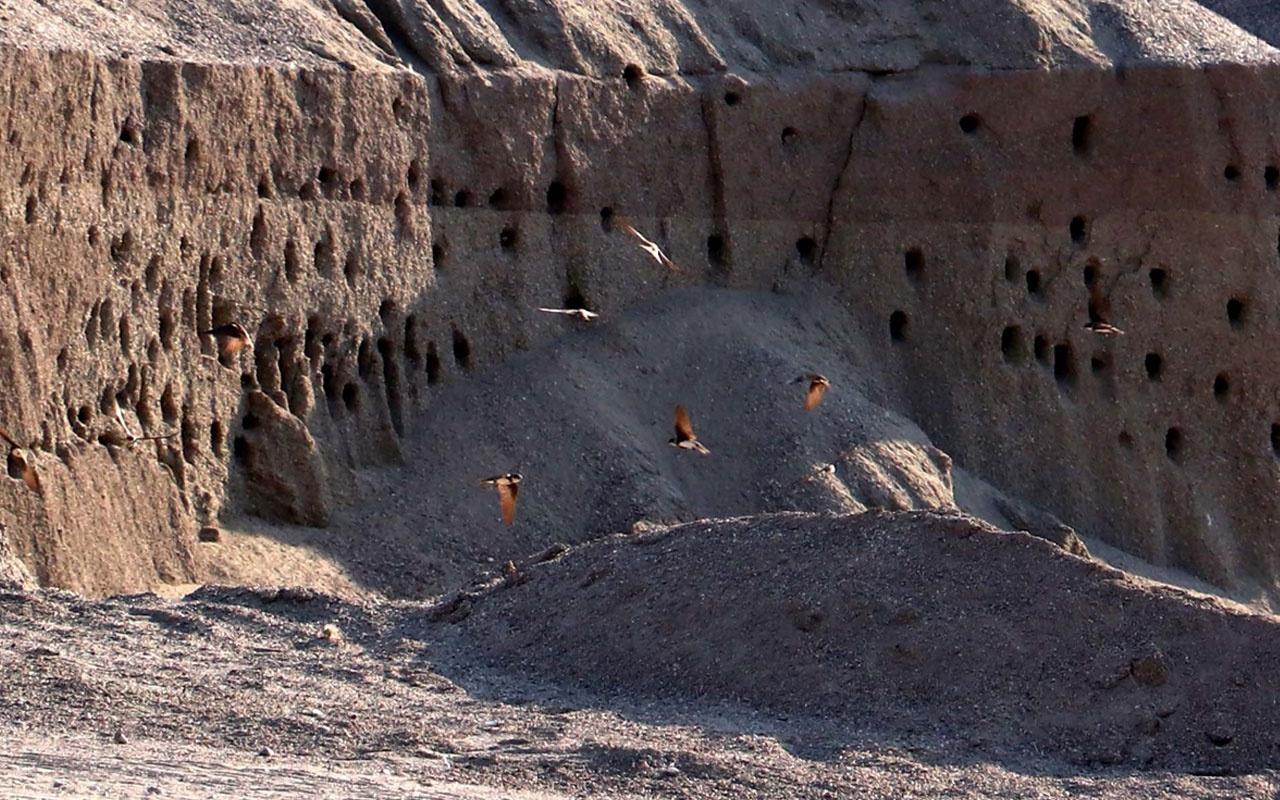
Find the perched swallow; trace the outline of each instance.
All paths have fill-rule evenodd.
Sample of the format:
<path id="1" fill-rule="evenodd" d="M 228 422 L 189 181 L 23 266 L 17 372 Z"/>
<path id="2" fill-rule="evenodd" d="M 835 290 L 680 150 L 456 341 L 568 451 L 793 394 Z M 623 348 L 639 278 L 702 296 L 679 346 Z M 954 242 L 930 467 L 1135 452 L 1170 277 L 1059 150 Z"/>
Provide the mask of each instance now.
<path id="1" fill-rule="evenodd" d="M 682 449 L 693 450 L 704 455 L 709 455 L 711 451 L 698 441 L 693 429 L 689 415 L 682 405 L 677 405 L 675 409 L 675 426 L 676 436 L 668 441 L 671 445 Z"/>
<path id="2" fill-rule="evenodd" d="M 624 219 L 618 218 L 614 221 L 641 243 L 641 248 L 651 255 L 657 263 L 674 272 L 683 273 L 682 269 L 669 259 L 655 243 L 649 240 L 640 233 Z"/>
<path id="3" fill-rule="evenodd" d="M 575 316 L 585 321 L 590 321 L 599 317 L 599 314 L 583 308 L 573 309 L 560 309 L 539 307 L 538 310 L 544 312 L 571 316 Z"/>
<path id="4" fill-rule="evenodd" d="M 500 501 L 501 511 L 505 524 L 513 525 L 518 491 L 518 486 L 522 479 L 522 475 L 518 473 L 509 473 L 503 475 L 495 476 L 481 480 L 479 485 L 488 485 L 497 487 Z"/>
<path id="5" fill-rule="evenodd" d="M 18 447 L 12 447 L 8 455 L 8 469 L 10 475 L 19 475 L 29 490 L 39 492 L 39 480 L 34 468 L 23 449 Z"/>
<path id="6" fill-rule="evenodd" d="M 211 335 L 215 337 L 220 354 L 224 356 L 229 356 L 239 353 L 249 342 L 249 334 L 243 326 L 237 323 L 227 323 L 203 332 L 199 335 Z"/>
<path id="7" fill-rule="evenodd" d="M 1125 332 L 1106 321 L 1105 316 L 1109 315 L 1109 299 L 1104 296 L 1099 285 L 1095 283 L 1089 287 L 1089 295 L 1088 310 L 1089 322 L 1085 324 L 1085 328 L 1099 335 L 1113 335 L 1121 334 Z"/>
<path id="8" fill-rule="evenodd" d="M 791 383 L 809 382 L 809 387 L 805 401 L 805 410 L 810 411 L 820 403 L 826 390 L 830 385 L 829 380 L 819 373 L 808 372 L 791 381 Z"/>

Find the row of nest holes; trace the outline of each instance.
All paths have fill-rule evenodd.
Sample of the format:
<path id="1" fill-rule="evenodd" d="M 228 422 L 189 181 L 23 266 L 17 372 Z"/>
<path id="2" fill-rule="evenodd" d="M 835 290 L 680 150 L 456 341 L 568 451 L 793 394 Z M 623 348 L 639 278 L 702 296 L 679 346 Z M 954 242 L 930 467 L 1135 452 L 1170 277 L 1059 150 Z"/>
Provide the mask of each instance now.
<path id="1" fill-rule="evenodd" d="M 1005 265 L 1005 278 L 1011 282 L 1017 282 L 1020 278 L 1025 282 L 1027 294 L 1035 299 L 1043 299 L 1044 283 L 1041 272 L 1037 269 L 1022 271 L 1019 261 L 1015 256 L 1008 256 Z M 1239 297 L 1232 297 L 1225 303 L 1225 316 L 1232 329 L 1241 329 L 1246 325 L 1248 308 L 1246 300 Z M 1153 295 L 1157 300 L 1166 300 L 1170 295 L 1170 276 L 1166 269 L 1157 267 L 1148 270 L 1148 282 Z M 1083 273 L 1083 281 L 1086 287 L 1093 286 L 1100 276 L 1099 268 L 1094 262 L 1085 266 Z M 911 256 L 908 252 L 908 277 L 913 275 Z M 919 266 L 915 266 L 915 272 L 919 272 Z"/>
<path id="2" fill-rule="evenodd" d="M 1051 346 L 1047 337 L 1038 334 L 1033 340 L 1031 352 L 1037 362 L 1052 367 L 1056 378 L 1061 382 L 1069 384 L 1074 381 L 1076 374 L 1071 344 L 1063 343 Z M 1028 353 L 1020 326 L 1010 325 L 1003 330 L 1001 338 L 1001 349 L 1005 360 L 1012 363 L 1026 361 Z M 1149 352 L 1143 358 L 1143 367 L 1148 380 L 1155 382 L 1162 381 L 1165 366 L 1163 356 L 1156 352 Z M 1226 402 L 1231 390 L 1231 382 L 1228 374 L 1224 372 L 1216 374 L 1212 384 L 1213 395 L 1220 401 Z M 1110 354 L 1098 352 L 1090 358 L 1090 370 L 1094 375 L 1107 372 L 1113 367 Z"/>
<path id="3" fill-rule="evenodd" d="M 1077 156 L 1085 157 L 1091 154 L 1093 147 L 1093 125 L 1092 116 L 1082 115 L 1073 119 L 1071 131 L 1071 142 L 1073 151 Z M 960 117 L 959 124 L 962 131 L 967 134 L 976 133 L 984 122 L 979 114 L 971 112 Z M 1268 164 L 1263 171 L 1264 184 L 1267 190 L 1273 191 L 1280 187 L 1280 167 Z M 1239 165 L 1229 164 L 1223 168 L 1223 179 L 1233 183 L 1238 182 L 1243 175 Z"/>

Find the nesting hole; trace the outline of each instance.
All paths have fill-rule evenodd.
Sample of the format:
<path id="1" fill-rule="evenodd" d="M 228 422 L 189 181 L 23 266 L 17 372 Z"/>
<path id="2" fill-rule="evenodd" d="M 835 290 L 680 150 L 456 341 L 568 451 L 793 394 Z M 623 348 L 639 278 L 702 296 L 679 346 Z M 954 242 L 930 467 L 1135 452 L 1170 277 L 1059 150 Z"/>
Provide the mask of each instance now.
<path id="1" fill-rule="evenodd" d="M 460 190 L 454 194 L 454 206 L 458 208 L 467 208 L 470 204 L 470 195 L 468 191 L 464 190 Z"/>
<path id="2" fill-rule="evenodd" d="M 1181 463 L 1183 458 L 1185 445 L 1184 436 L 1180 428 L 1176 427 L 1171 427 L 1166 431 L 1165 440 L 1165 448 L 1167 457 L 1176 463 Z"/>
<path id="3" fill-rule="evenodd" d="M 1091 117 L 1084 115 L 1074 118 L 1072 129 L 1072 144 L 1074 153 L 1079 156 L 1087 156 L 1091 150 L 1092 126 Z"/>
<path id="4" fill-rule="evenodd" d="M 1043 335 L 1038 335 L 1034 338 L 1033 345 L 1034 356 L 1039 363 L 1046 365 L 1050 362 L 1051 348 L 1047 338 Z"/>
<path id="5" fill-rule="evenodd" d="M 344 405 L 349 412 L 354 413 L 358 411 L 359 397 L 359 392 L 358 388 L 354 383 L 348 382 L 343 386 L 342 393 L 342 398 Z"/>
<path id="6" fill-rule="evenodd" d="M 895 310 L 890 317 L 889 324 L 891 340 L 894 342 L 902 342 L 906 340 L 909 323 L 908 317 L 904 311 L 900 310 Z"/>
<path id="7" fill-rule="evenodd" d="M 1223 178 L 1230 182 L 1237 182 L 1241 175 L 1240 169 L 1235 164 L 1228 164 L 1223 171 Z"/>
<path id="8" fill-rule="evenodd" d="M 1162 268 L 1152 268 L 1148 275 L 1151 288 L 1154 297 L 1162 300 L 1166 298 L 1168 294 L 1168 284 L 1169 280 L 1167 271 Z"/>
<path id="9" fill-rule="evenodd" d="M 612 231 L 612 223 L 614 212 L 611 207 L 602 207 L 599 213 L 601 227 L 604 232 L 609 233 Z"/>
<path id="10" fill-rule="evenodd" d="M 567 203 L 567 191 L 564 184 L 559 181 L 553 181 L 549 186 L 547 190 L 546 197 L 547 210 L 549 214 L 557 215 L 565 212 Z"/>
<path id="11" fill-rule="evenodd" d="M 1026 355 L 1026 347 L 1021 328 L 1012 324 L 1004 329 L 1001 336 L 1001 351 L 1006 361 L 1013 362 L 1022 361 Z"/>
<path id="12" fill-rule="evenodd" d="M 428 342 L 426 358 L 426 368 L 428 384 L 434 384 L 438 383 L 441 377 L 441 363 L 435 342 Z"/>
<path id="13" fill-rule="evenodd" d="M 1039 270 L 1032 269 L 1025 272 L 1025 280 L 1028 294 L 1035 297 L 1040 296 L 1042 288 L 1041 274 Z"/>
<path id="14" fill-rule="evenodd" d="M 922 278 L 924 270 L 924 264 L 925 260 L 922 251 L 918 248 L 914 248 L 907 250 L 904 254 L 904 266 L 907 277 L 913 281 L 917 281 Z"/>
<path id="15" fill-rule="evenodd" d="M 493 191 L 489 197 L 488 202 L 489 207 L 498 210 L 509 210 L 510 205 L 510 201 L 508 193 L 504 188 L 500 187 Z"/>
<path id="16" fill-rule="evenodd" d="M 443 267 L 446 259 L 447 250 L 442 242 L 437 241 L 433 243 L 431 248 L 433 265 L 438 270 Z"/>
<path id="17" fill-rule="evenodd" d="M 1271 425 L 1270 434 L 1270 438 L 1273 454 L 1277 459 L 1280 459 L 1280 423 Z"/>
<path id="18" fill-rule="evenodd" d="M 806 236 L 797 240 L 795 244 L 795 248 L 802 263 L 810 265 L 814 263 L 816 252 L 816 241 L 811 237 Z"/>
<path id="19" fill-rule="evenodd" d="M 1226 373 L 1219 373 L 1215 378 L 1213 384 L 1213 394 L 1221 403 L 1227 400 L 1230 390 L 1230 380 Z"/>
<path id="20" fill-rule="evenodd" d="M 210 429 L 210 450 L 219 458 L 225 457 L 225 430 L 223 424 L 216 420 L 212 422 Z"/>
<path id="21" fill-rule="evenodd" d="M 1245 321 L 1246 309 L 1244 301 L 1238 298 L 1233 298 L 1228 301 L 1226 308 L 1228 321 L 1232 328 L 1239 329 L 1243 327 Z"/>
<path id="22" fill-rule="evenodd" d="M 25 222 L 32 225 L 37 219 L 38 201 L 35 195 L 32 195 L 27 198 L 25 209 Z"/>
<path id="23" fill-rule="evenodd" d="M 1078 245 L 1084 245 L 1088 239 L 1088 224 L 1087 220 L 1084 216 L 1078 215 L 1070 220 L 1069 229 L 1070 238 L 1072 242 Z"/>
<path id="24" fill-rule="evenodd" d="M 1160 380 L 1162 376 L 1164 366 L 1162 355 L 1153 352 L 1147 354 L 1144 359 L 1144 368 L 1149 380 L 1156 381 Z"/>
<path id="25" fill-rule="evenodd" d="M 636 64 L 632 63 L 625 66 L 623 72 L 623 78 L 630 89 L 637 90 L 641 87 L 645 72 L 643 68 Z"/>
<path id="26" fill-rule="evenodd" d="M 742 97 L 740 93 L 736 91 L 728 91 L 724 93 L 723 101 L 728 106 L 736 106 L 740 104 L 742 100 Z"/>
<path id="27" fill-rule="evenodd" d="M 437 178 L 430 181 L 429 205 L 434 206 L 442 206 L 446 204 L 446 193 L 443 182 Z"/>
<path id="28" fill-rule="evenodd" d="M 1091 287 L 1096 283 L 1099 276 L 1100 270 L 1098 265 L 1095 261 L 1091 259 L 1084 269 L 1082 277 L 1086 287 Z"/>
<path id="29" fill-rule="evenodd" d="M 959 125 L 962 131 L 967 134 L 975 133 L 981 127 L 981 118 L 978 114 L 970 112 L 961 117 L 959 121 Z"/>
<path id="30" fill-rule="evenodd" d="M 783 145 L 791 145 L 796 139 L 798 135 L 797 129 L 787 125 L 781 132 L 780 137 Z"/>
<path id="31" fill-rule="evenodd" d="M 1006 258 L 1004 266 L 1004 272 L 1006 280 L 1010 282 L 1016 282 L 1023 274 L 1021 270 L 1020 260 L 1014 255 L 1010 254 Z"/>
<path id="32" fill-rule="evenodd" d="M 1108 372 L 1112 364 L 1112 357 L 1106 353 L 1094 353 L 1090 359 L 1090 368 L 1092 374 L 1099 375 Z"/>
<path id="33" fill-rule="evenodd" d="M 708 260 L 714 267 L 722 269 L 727 266 L 726 259 L 726 248 L 724 238 L 718 234 L 713 234 L 707 237 L 707 254 Z"/>
<path id="34" fill-rule="evenodd" d="M 1076 375 L 1075 363 L 1071 346 L 1067 343 L 1061 343 L 1054 346 L 1053 351 L 1053 368 L 1055 380 L 1063 384 L 1069 385 L 1074 382 Z"/>
<path id="35" fill-rule="evenodd" d="M 1122 430 L 1118 435 L 1117 439 L 1119 444 L 1126 449 L 1132 449 L 1134 445 L 1134 437 L 1128 431 Z"/>
<path id="36" fill-rule="evenodd" d="M 467 338 L 459 329 L 454 328 L 452 332 L 452 347 L 455 363 L 459 366 L 465 369 L 470 367 L 471 348 Z"/>
<path id="37" fill-rule="evenodd" d="M 518 230 L 513 226 L 505 226 L 499 234 L 499 244 L 503 250 L 512 251 L 516 248 L 518 241 Z"/>
<path id="38" fill-rule="evenodd" d="M 1264 170 L 1264 178 L 1265 186 L 1268 191 L 1274 191 L 1280 184 L 1280 169 L 1273 165 L 1268 165 Z"/>

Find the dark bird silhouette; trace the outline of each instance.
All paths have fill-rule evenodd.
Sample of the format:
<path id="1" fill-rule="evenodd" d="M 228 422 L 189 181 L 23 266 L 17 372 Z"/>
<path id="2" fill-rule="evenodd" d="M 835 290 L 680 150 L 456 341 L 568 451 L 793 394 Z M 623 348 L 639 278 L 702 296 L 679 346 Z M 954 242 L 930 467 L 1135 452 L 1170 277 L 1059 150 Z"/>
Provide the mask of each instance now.
<path id="1" fill-rule="evenodd" d="M 1101 286 L 1095 283 L 1089 287 L 1088 312 L 1089 320 L 1083 327 L 1099 335 L 1112 335 L 1123 334 L 1124 331 L 1113 325 L 1106 318 L 1110 312 L 1110 303 L 1108 298 L 1102 294 Z"/>
<path id="2" fill-rule="evenodd" d="M 501 511 L 505 524 L 513 525 L 518 491 L 518 486 L 522 479 L 522 475 L 518 473 L 510 473 L 502 475 L 481 479 L 480 484 L 494 486 L 498 489 Z"/>
<path id="3" fill-rule="evenodd" d="M 249 334 L 243 326 L 237 323 L 226 323 L 206 331 L 202 331 L 199 335 L 209 335 L 214 336 L 221 356 L 230 356 L 239 353 L 249 342 Z"/>
<path id="4" fill-rule="evenodd" d="M 614 221 L 619 225 L 640 243 L 641 248 L 651 255 L 657 263 L 674 272 L 683 273 L 681 269 L 661 250 L 659 246 L 642 235 L 624 219 L 618 218 Z"/>
<path id="5" fill-rule="evenodd" d="M 791 383 L 809 382 L 809 386 L 804 405 L 806 411 L 810 411 L 820 403 L 826 390 L 830 385 L 829 380 L 819 373 L 808 372 L 794 379 Z"/>
<path id="6" fill-rule="evenodd" d="M 704 455 L 709 455 L 711 451 L 698 441 L 693 429 L 689 415 L 682 405 L 677 405 L 675 409 L 675 437 L 668 441 L 670 445 L 683 449 L 692 450 Z"/>

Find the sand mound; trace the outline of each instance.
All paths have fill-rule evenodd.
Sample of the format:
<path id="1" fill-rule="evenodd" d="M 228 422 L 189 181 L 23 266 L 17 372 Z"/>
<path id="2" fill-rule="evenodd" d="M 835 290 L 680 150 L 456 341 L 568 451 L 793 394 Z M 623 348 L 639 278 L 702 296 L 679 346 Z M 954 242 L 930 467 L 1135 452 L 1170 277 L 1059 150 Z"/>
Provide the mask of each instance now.
<path id="1" fill-rule="evenodd" d="M 458 625 L 423 623 L 422 636 L 437 639 L 450 630 L 461 657 L 542 680 L 609 693 L 738 702 L 794 715 L 820 716 L 852 726 L 960 739 L 994 754 L 1032 750 L 1084 764 L 1128 764 L 1217 773 L 1261 768 L 1275 760 L 1280 624 L 1217 600 L 1149 582 L 1075 556 L 1029 535 L 1003 533 L 961 513 L 876 511 L 846 516 L 787 514 L 695 523 L 598 541 L 541 564 L 528 564 L 474 594 L 452 597 L 432 616 Z"/>
<path id="2" fill-rule="evenodd" d="M 789 295 L 714 289 L 681 290 L 589 325 L 543 314 L 546 325 L 564 326 L 563 336 L 435 391 L 428 410 L 405 434 L 403 467 L 360 471 L 360 503 L 333 516 L 326 531 L 254 529 L 337 556 L 363 586 L 398 596 L 426 597 L 457 587 L 493 561 L 518 558 L 556 542 L 578 543 L 629 529 L 636 522 L 669 523 L 786 510 L 851 512 L 868 508 L 954 508 L 950 461 L 914 423 L 878 404 L 888 330 L 864 331 L 844 307 L 815 293 Z M 477 485 L 480 478 L 510 472 L 523 473 L 514 526 L 503 525 L 495 489 Z M 688 408 L 698 435 L 713 452 L 704 456 L 670 447 L 675 404 Z M 824 373 L 833 384 L 820 406 L 804 411 L 805 386 L 788 382 L 808 369 Z M 279 578 L 240 573 L 224 564 L 218 574 L 223 581 Z M 219 544 L 226 560 L 239 548 L 256 561 L 249 540 Z"/>

